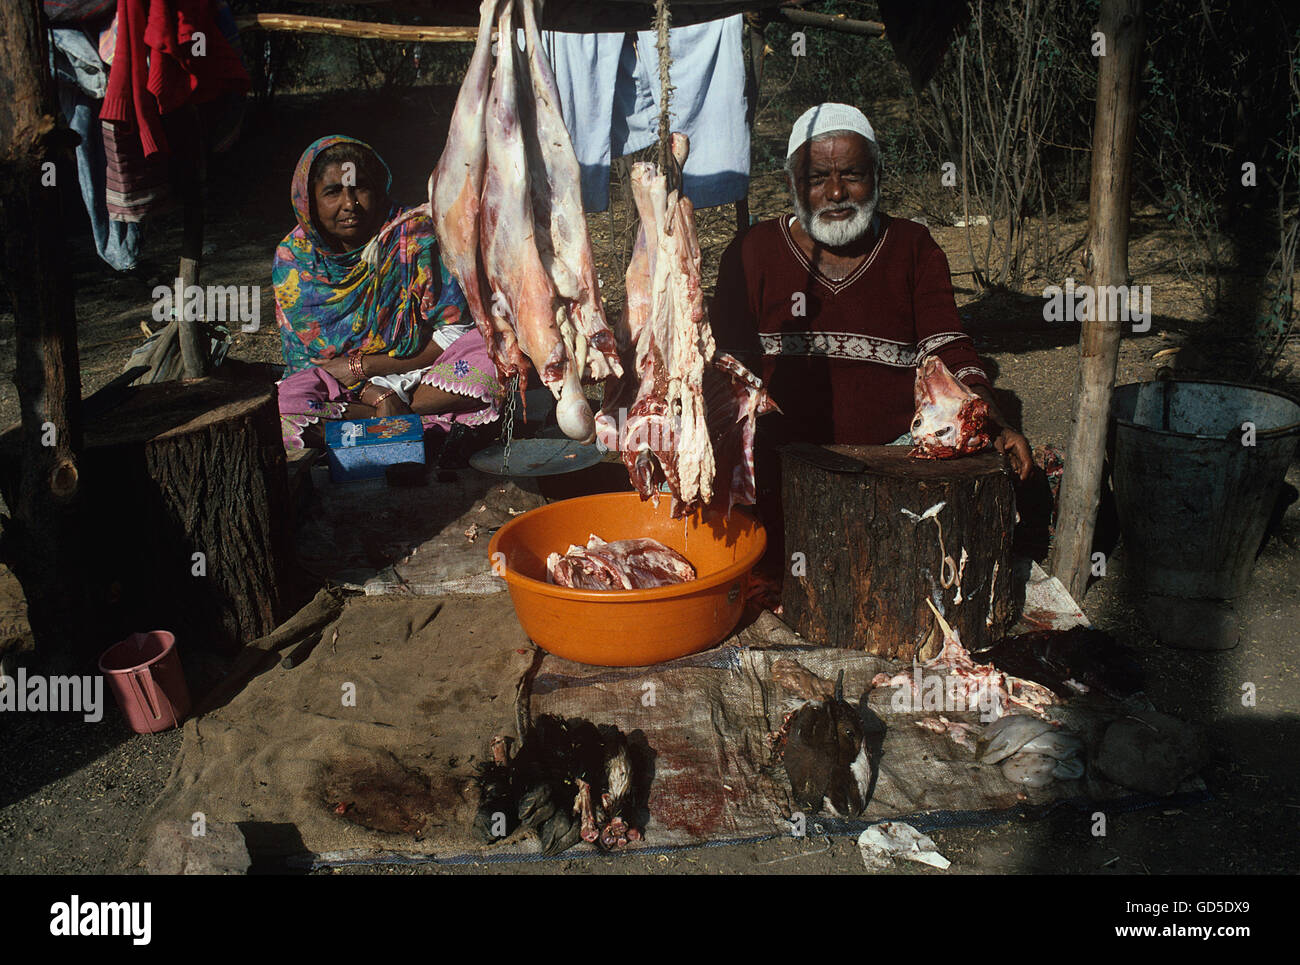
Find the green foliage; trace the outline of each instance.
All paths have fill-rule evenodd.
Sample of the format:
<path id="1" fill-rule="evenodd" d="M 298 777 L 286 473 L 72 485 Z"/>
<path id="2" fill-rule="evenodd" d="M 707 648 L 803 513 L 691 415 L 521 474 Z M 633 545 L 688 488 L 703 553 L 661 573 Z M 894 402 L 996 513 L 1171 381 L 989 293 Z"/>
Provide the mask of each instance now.
<path id="1" fill-rule="evenodd" d="M 892 134 L 891 125 L 876 109 L 882 105 L 911 95 L 908 77 L 894 57 L 892 47 L 885 40 L 774 21 L 767 26 L 764 38 L 771 51 L 765 62 L 763 90 L 759 106 L 759 117 L 785 131 L 804 110 L 817 103 L 832 101 L 856 105 L 872 120 L 884 148 Z M 817 13 L 842 14 L 852 19 L 879 20 L 879 13 L 874 3 L 834 1 L 816 5 Z M 779 169 L 784 162 L 784 141 L 780 144 L 757 141 L 754 146 L 754 167 L 763 170 Z M 793 53 L 797 36 L 802 38 L 802 56 Z M 894 155 L 886 152 L 886 163 L 892 167 Z"/>
<path id="2" fill-rule="evenodd" d="M 386 90 L 435 84 L 459 85 L 469 60 L 472 45 L 447 43 L 410 44 L 300 33 L 251 31 L 242 34 L 246 61 L 251 66 L 264 56 L 268 39 L 276 90 L 284 92 L 324 92 L 355 89 Z M 329 16 L 369 22 L 409 23 L 420 22 L 406 11 L 394 11 L 383 6 L 342 4 L 328 7 Z M 276 12 L 320 16 L 323 12 L 317 3 L 276 3 Z M 237 14 L 255 12 L 266 5 L 252 0 L 231 0 L 232 10 Z M 430 23 L 438 23 L 437 6 L 429 7 L 423 19 Z"/>
<path id="3" fill-rule="evenodd" d="M 1205 0 L 1194 13 L 1175 5 L 1154 5 L 1148 10 L 1147 59 L 1143 76 L 1144 93 L 1138 124 L 1134 179 L 1144 198 L 1162 207 L 1168 222 L 1183 230 L 1193 244 L 1175 247 L 1174 255 L 1184 275 L 1199 284 L 1208 313 L 1219 312 L 1225 269 L 1256 273 L 1255 256 L 1247 251 L 1269 227 L 1269 197 L 1291 163 L 1297 105 L 1289 96 L 1288 76 L 1294 60 L 1287 23 L 1296 18 L 1289 8 L 1274 2 L 1248 3 L 1238 0 Z M 1242 162 L 1256 164 L 1257 186 L 1245 188 L 1240 182 Z M 1247 306 L 1233 305 L 1234 317 Z"/>

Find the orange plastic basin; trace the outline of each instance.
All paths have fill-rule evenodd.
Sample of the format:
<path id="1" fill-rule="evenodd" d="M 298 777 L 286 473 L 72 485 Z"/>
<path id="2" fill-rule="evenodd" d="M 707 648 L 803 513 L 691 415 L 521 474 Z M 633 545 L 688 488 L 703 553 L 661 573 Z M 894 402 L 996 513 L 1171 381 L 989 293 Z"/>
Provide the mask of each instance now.
<path id="1" fill-rule="evenodd" d="M 735 627 L 743 610 L 749 574 L 765 549 L 765 530 L 749 513 L 733 508 L 729 518 L 719 517 L 701 521 L 699 514 L 675 521 L 670 514 L 671 497 L 663 496 L 657 509 L 634 492 L 592 495 L 558 502 L 527 512 L 503 526 L 491 539 L 488 552 L 498 572 L 504 563 L 504 574 L 520 625 L 534 642 L 551 653 L 581 663 L 606 666 L 645 666 L 704 650 L 721 642 Z M 546 581 L 546 558 L 551 552 L 565 553 L 571 544 L 585 545 L 591 533 L 607 541 L 641 537 L 654 538 L 685 556 L 697 570 L 696 581 L 650 589 L 601 591 L 561 587 Z"/>

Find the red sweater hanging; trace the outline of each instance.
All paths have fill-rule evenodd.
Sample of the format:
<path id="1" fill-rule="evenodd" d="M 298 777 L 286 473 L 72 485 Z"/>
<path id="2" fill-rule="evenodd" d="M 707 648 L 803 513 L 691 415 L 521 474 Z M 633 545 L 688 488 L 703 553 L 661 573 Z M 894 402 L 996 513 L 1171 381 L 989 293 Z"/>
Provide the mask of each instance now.
<path id="1" fill-rule="evenodd" d="M 168 151 L 160 117 L 188 104 L 204 103 L 228 93 L 246 93 L 252 84 L 239 56 L 222 35 L 211 0 L 118 0 L 118 35 L 100 119 L 136 128 L 146 156 Z M 201 54 L 196 52 L 198 34 L 202 34 Z"/>

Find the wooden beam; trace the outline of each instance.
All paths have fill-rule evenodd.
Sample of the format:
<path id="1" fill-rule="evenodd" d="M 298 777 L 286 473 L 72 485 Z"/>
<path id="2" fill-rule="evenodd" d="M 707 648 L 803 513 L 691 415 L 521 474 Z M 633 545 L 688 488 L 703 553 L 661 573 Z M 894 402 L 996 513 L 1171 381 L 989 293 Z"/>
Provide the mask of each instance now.
<path id="1" fill-rule="evenodd" d="M 366 22 L 323 17 L 268 13 L 237 15 L 235 22 L 239 31 L 254 30 L 318 34 L 353 38 L 413 42 L 474 42 L 478 33 L 475 27 L 408 26 Z"/>
<path id="2" fill-rule="evenodd" d="M 0 5 L 0 131 L 0 240 L 3 247 L 3 278 L 11 297 L 15 317 L 16 361 L 13 379 L 18 393 L 21 420 L 21 453 L 17 493 L 0 537 L 0 558 L 9 564 L 23 586 L 30 624 L 40 648 L 65 649 L 80 643 L 88 612 L 82 593 L 80 530 L 76 523 L 80 492 L 78 457 L 81 444 L 80 379 L 75 308 L 68 262 L 60 232 L 61 211 L 54 159 L 63 154 L 68 161 L 78 137 L 61 122 L 50 72 L 40 0 L 18 0 Z"/>
<path id="3" fill-rule="evenodd" d="M 1128 284 L 1128 247 L 1132 157 L 1137 117 L 1137 87 L 1143 58 L 1145 33 L 1144 0 L 1102 0 L 1098 27 L 1105 38 L 1105 55 L 1099 58 L 1098 89 L 1093 143 L 1088 242 L 1084 258 L 1094 292 L 1105 286 L 1123 286 Z M 1108 318 L 1114 301 L 1097 297 L 1094 318 L 1083 321 L 1072 430 L 1061 489 L 1057 528 L 1050 566 L 1075 599 L 1081 601 L 1088 584 L 1095 523 L 1102 482 L 1105 447 L 1121 334 L 1120 318 Z"/>
<path id="4" fill-rule="evenodd" d="M 234 20 L 239 31 L 256 30 L 317 34 L 352 38 L 410 42 L 455 42 L 474 43 L 478 28 L 398 25 L 349 20 L 335 18 L 272 13 L 238 15 Z M 779 8 L 773 11 L 774 16 L 793 24 L 864 36 L 883 37 L 886 29 L 883 23 L 850 19 L 844 16 L 819 13 L 793 8 Z"/>
<path id="5" fill-rule="evenodd" d="M 774 16 L 796 25 L 816 27 L 833 31 L 865 36 L 883 37 L 885 33 L 885 25 L 881 22 L 853 20 L 841 14 L 827 14 L 786 7 L 781 7 L 774 11 Z"/>

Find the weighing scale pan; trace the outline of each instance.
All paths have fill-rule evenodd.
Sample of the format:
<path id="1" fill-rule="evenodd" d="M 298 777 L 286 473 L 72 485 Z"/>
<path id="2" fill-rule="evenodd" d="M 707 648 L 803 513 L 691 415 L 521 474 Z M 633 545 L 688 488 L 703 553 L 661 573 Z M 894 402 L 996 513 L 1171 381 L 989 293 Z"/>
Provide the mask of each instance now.
<path id="1" fill-rule="evenodd" d="M 503 466 L 504 447 L 498 444 L 474 453 L 469 459 L 470 465 L 477 470 L 491 474 L 512 477 L 538 477 L 558 475 L 585 469 L 601 461 L 603 454 L 595 444 L 585 444 L 568 439 L 535 438 L 514 440 L 511 444 L 509 466 Z"/>

